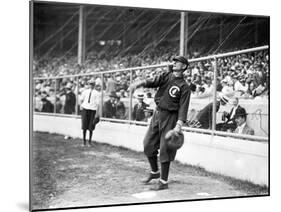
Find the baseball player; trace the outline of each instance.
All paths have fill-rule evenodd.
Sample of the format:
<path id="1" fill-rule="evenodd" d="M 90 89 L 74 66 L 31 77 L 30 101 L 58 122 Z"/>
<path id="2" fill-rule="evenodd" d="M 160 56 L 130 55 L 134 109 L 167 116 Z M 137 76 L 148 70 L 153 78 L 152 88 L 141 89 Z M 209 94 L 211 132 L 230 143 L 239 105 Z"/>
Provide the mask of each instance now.
<path id="1" fill-rule="evenodd" d="M 176 150 L 168 148 L 165 138 L 166 133 L 172 129 L 180 134 L 182 125 L 186 120 L 190 97 L 191 92 L 183 76 L 183 72 L 188 68 L 188 60 L 182 56 L 176 56 L 173 60 L 173 66 L 169 66 L 169 71 L 161 74 L 153 78 L 140 81 L 131 84 L 130 88 L 132 92 L 139 87 L 154 88 L 158 88 L 157 92 L 154 99 L 157 106 L 152 117 L 148 130 L 143 141 L 144 147 L 144 152 L 148 159 L 151 169 L 151 171 L 147 179 L 143 180 L 143 183 L 147 184 L 154 179 L 160 179 L 156 187 L 150 189 L 155 190 L 159 190 L 168 189 L 168 179 L 170 162 L 174 160 L 176 155 Z M 159 158 L 161 165 L 161 174 L 158 168 L 157 157 L 159 151 Z"/>

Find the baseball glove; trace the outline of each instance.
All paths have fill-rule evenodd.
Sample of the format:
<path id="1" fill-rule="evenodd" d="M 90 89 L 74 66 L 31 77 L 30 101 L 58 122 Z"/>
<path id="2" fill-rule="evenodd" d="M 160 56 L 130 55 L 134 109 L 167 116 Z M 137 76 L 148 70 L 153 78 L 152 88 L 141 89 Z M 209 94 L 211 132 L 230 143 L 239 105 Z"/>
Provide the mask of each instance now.
<path id="1" fill-rule="evenodd" d="M 177 150 L 181 148 L 184 142 L 184 136 L 182 132 L 177 132 L 173 130 L 171 130 L 166 133 L 165 138 L 166 139 L 168 148 L 172 150 Z"/>

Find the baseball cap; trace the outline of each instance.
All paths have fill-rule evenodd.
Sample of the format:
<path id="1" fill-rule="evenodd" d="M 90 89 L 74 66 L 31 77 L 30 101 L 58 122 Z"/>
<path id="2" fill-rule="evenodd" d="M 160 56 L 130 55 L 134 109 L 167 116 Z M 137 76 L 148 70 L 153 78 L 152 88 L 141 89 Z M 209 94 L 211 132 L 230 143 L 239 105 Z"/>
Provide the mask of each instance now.
<path id="1" fill-rule="evenodd" d="M 179 55 L 180 56 L 175 56 L 173 59 L 173 61 L 178 61 L 182 63 L 187 65 L 188 67 L 189 64 L 187 59 L 183 56 Z"/>

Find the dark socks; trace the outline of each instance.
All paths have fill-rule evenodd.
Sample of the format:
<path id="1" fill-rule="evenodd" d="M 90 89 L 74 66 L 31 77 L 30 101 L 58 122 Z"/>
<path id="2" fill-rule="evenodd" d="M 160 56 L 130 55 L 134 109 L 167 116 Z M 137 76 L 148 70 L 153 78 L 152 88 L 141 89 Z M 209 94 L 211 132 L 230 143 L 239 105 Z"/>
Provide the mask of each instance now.
<path id="1" fill-rule="evenodd" d="M 148 157 L 148 160 L 150 164 L 151 168 L 151 169 L 153 172 L 157 172 L 158 171 L 157 156 L 151 156 L 153 157 Z"/>
<path id="2" fill-rule="evenodd" d="M 83 140 L 85 146 L 86 144 L 86 130 L 83 130 Z"/>
<path id="3" fill-rule="evenodd" d="M 93 131 L 92 130 L 88 131 L 90 132 L 89 135 L 89 144 L 91 144 Z"/>
<path id="4" fill-rule="evenodd" d="M 163 162 L 165 163 L 161 163 L 161 179 L 165 181 L 168 181 L 168 177 L 169 173 L 170 162 Z"/>

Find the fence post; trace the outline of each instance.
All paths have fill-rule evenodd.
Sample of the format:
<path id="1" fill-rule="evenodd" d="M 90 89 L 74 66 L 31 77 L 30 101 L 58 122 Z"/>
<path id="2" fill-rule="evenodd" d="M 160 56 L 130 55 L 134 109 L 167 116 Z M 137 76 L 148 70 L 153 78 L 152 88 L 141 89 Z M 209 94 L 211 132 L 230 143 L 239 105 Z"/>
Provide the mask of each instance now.
<path id="1" fill-rule="evenodd" d="M 131 89 L 130 88 L 129 95 L 129 119 L 131 122 L 132 118 L 132 100 L 133 94 Z M 131 86 L 133 79 L 133 75 L 132 77 L 133 73 L 131 69 L 130 71 L 130 84 Z"/>
<path id="2" fill-rule="evenodd" d="M 78 115 L 79 107 L 78 108 L 79 104 L 78 105 L 79 97 L 79 76 L 77 76 L 77 80 L 76 84 L 77 82 L 76 89 L 77 87 L 76 92 L 76 103 L 75 108 L 76 106 L 75 114 Z"/>
<path id="3" fill-rule="evenodd" d="M 217 99 L 217 59 L 218 58 L 214 57 L 214 61 L 213 66 L 214 72 L 213 89 L 213 100 L 212 117 L 212 137 L 214 134 L 215 129 L 216 131 L 216 115 Z"/>
<path id="4" fill-rule="evenodd" d="M 57 80 L 55 77 L 55 83 L 54 96 L 55 99 L 54 104 L 54 113 L 56 113 L 56 104 L 57 90 Z"/>
<path id="5" fill-rule="evenodd" d="M 102 117 L 103 111 L 103 106 L 104 92 L 104 76 L 102 72 L 101 77 L 101 98 L 100 111 L 99 110 L 100 114 L 100 117 Z"/>

